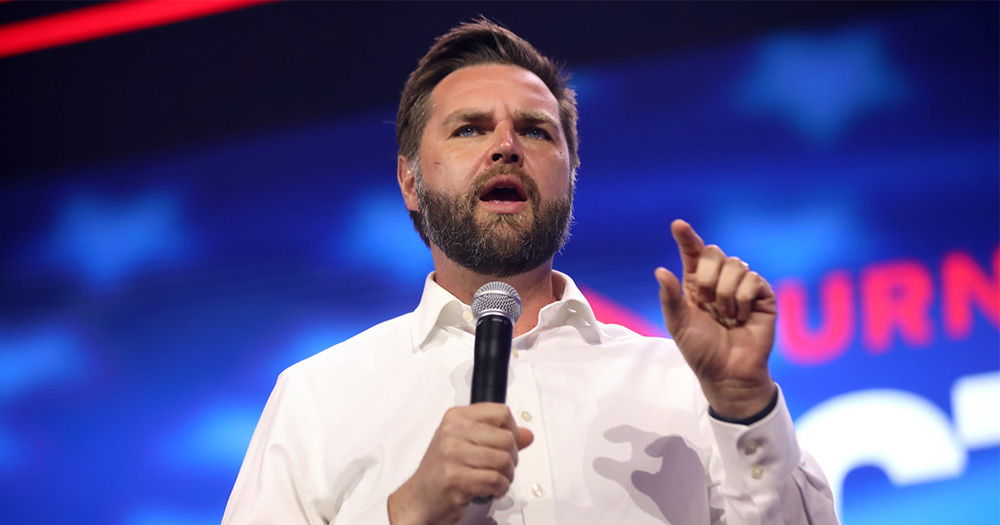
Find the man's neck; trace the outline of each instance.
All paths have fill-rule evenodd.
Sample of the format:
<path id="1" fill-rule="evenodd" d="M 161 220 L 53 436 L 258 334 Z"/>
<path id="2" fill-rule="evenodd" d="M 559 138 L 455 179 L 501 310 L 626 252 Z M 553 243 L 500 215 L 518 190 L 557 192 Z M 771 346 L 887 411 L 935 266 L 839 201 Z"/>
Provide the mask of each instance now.
<path id="1" fill-rule="evenodd" d="M 524 273 L 508 277 L 500 278 L 475 272 L 457 264 L 446 257 L 438 250 L 432 249 L 435 271 L 435 282 L 466 304 L 470 304 L 475 293 L 482 285 L 492 281 L 502 281 L 516 288 L 522 300 L 522 313 L 514 327 L 513 335 L 516 337 L 529 331 L 537 325 L 539 311 L 545 306 L 559 299 L 563 291 L 563 284 L 556 281 L 552 271 L 552 263 L 551 259 L 534 269 Z"/>

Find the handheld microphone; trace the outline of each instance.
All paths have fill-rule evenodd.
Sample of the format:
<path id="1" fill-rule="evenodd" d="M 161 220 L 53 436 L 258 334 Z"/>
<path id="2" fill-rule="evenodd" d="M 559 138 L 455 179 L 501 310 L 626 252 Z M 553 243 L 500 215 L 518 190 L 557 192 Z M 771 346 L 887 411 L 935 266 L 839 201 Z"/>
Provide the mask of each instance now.
<path id="1" fill-rule="evenodd" d="M 495 281 L 483 285 L 474 295 L 471 305 L 472 312 L 476 320 L 473 376 L 472 380 L 471 403 L 486 402 L 504 403 L 506 399 L 507 378 L 511 348 L 513 324 L 517 322 L 522 310 L 522 304 L 518 293 L 511 285 L 501 282 Z"/>
<path id="2" fill-rule="evenodd" d="M 522 304 L 518 293 L 513 287 L 506 283 L 495 281 L 483 285 L 474 295 L 471 305 L 472 312 L 476 320 L 473 375 L 471 393 L 471 403 L 488 402 L 505 403 L 512 338 L 513 325 L 517 322 L 522 310 Z M 492 496 L 477 496 L 472 498 L 473 503 L 481 504 L 488 503 Z"/>

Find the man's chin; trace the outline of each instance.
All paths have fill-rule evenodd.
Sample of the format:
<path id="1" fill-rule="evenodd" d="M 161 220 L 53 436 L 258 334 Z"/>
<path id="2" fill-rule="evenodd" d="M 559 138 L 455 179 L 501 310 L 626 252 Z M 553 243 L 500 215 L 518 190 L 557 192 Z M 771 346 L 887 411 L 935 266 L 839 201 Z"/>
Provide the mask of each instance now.
<path id="1" fill-rule="evenodd" d="M 476 217 L 477 225 L 485 231 L 501 229 L 518 229 L 523 230 L 528 228 L 532 225 L 533 219 L 528 211 L 524 211 L 512 214 L 506 213 L 495 213 L 484 210 L 481 208 L 477 210 Z"/>

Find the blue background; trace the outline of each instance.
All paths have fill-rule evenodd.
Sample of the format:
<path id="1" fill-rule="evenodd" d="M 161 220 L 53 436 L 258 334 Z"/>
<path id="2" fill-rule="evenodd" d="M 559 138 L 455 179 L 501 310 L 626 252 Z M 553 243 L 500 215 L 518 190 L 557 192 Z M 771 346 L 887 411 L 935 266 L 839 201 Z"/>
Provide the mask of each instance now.
<path id="1" fill-rule="evenodd" d="M 294 118 L 246 117 L 203 131 L 126 133 L 88 155 L 71 144 L 94 142 L 105 122 L 128 130 L 176 126 L 186 115 L 125 115 L 110 95 L 95 120 L 64 133 L 50 107 L 78 103 L 92 108 L 96 89 L 74 103 L 72 81 L 30 100 L 16 79 L 52 86 L 75 72 L 55 72 L 47 60 L 70 60 L 99 48 L 107 60 L 86 73 L 142 108 L 197 106 L 185 92 L 131 91 L 127 67 L 113 65 L 122 47 L 172 46 L 218 27 L 196 20 L 179 32 L 120 38 L 0 60 L 7 69 L 4 178 L 0 201 L 0 520 L 6 523 L 208 524 L 218 523 L 257 418 L 280 370 L 416 304 L 431 260 L 410 224 L 396 185 L 393 97 L 338 104 L 338 92 L 317 95 L 316 112 L 296 98 Z M 680 266 L 667 227 L 673 217 L 685 218 L 709 241 L 746 260 L 778 287 L 795 279 L 809 291 L 811 323 L 822 323 L 817 290 L 829 273 L 842 270 L 853 278 L 855 332 L 841 354 L 816 365 L 796 362 L 780 340 L 771 363 L 796 419 L 838 396 L 887 388 L 921 397 L 951 422 L 954 385 L 960 378 L 1000 371 L 1000 339 L 995 312 L 976 306 L 970 334 L 952 338 L 943 330 L 941 262 L 949 253 L 965 252 L 992 281 L 993 297 L 1000 295 L 993 258 L 1000 241 L 1000 157 L 997 4 L 936 4 L 852 11 L 816 20 L 787 19 L 665 46 L 641 43 L 671 29 L 646 22 L 636 34 L 637 48 L 570 62 L 580 107 L 581 158 L 572 241 L 555 262 L 581 285 L 649 325 L 661 326 L 653 268 Z M 1000 434 L 961 449 L 966 461 L 956 473 L 896 484 L 873 461 L 854 467 L 842 481 L 841 517 L 845 524 L 1000 523 Z M 931 340 L 915 345 L 894 332 L 891 348 L 879 352 L 865 345 L 861 276 L 876 265 L 912 260 L 932 277 Z M 466 6 L 439 6 L 438 22 L 411 28 L 418 46 L 386 61 L 393 95 L 435 34 L 479 11 Z M 274 58 L 247 59 L 239 68 L 247 91 L 284 93 L 281 82 L 308 83 L 309 78 L 271 78 L 265 64 L 352 51 L 287 47 Z M 304 5 L 260 7 L 218 17 L 247 22 L 282 15 L 284 23 L 316 16 Z M 365 85 L 372 62 L 316 73 L 318 83 Z M 366 28 L 364 45 L 387 41 L 367 53 L 397 53 L 394 35 L 376 25 Z M 547 53 L 573 47 L 533 25 L 522 34 Z M 616 7 L 615 20 L 643 18 L 642 5 Z M 827 439 L 880 430 L 842 425 Z M 517 32 L 521 18 L 485 9 Z M 727 21 L 724 4 L 697 22 Z M 239 88 L 214 103 L 239 105 Z M 886 425 L 904 428 L 910 423 L 885 413 Z M 917 463 L 942 452 L 930 448 Z M 978 415 L 995 422 L 996 410 Z M 11 76 L 20 67 L 34 75 Z M 791 9 L 785 3 L 759 9 Z"/>

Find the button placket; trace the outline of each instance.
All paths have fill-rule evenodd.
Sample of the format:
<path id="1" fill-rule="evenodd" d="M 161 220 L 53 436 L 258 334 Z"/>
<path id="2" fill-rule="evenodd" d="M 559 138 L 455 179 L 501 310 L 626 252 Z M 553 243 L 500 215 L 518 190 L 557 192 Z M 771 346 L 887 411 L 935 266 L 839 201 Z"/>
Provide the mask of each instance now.
<path id="1" fill-rule="evenodd" d="M 550 469 L 551 464 L 547 441 L 533 368 L 527 360 L 512 361 L 511 365 L 515 378 L 508 392 L 508 404 L 518 424 L 532 431 L 535 437 L 533 444 L 519 452 L 519 461 L 510 493 L 525 504 L 534 507 L 542 502 L 551 500 L 553 487 Z M 546 507 L 543 503 L 537 510 L 546 513 Z"/>

